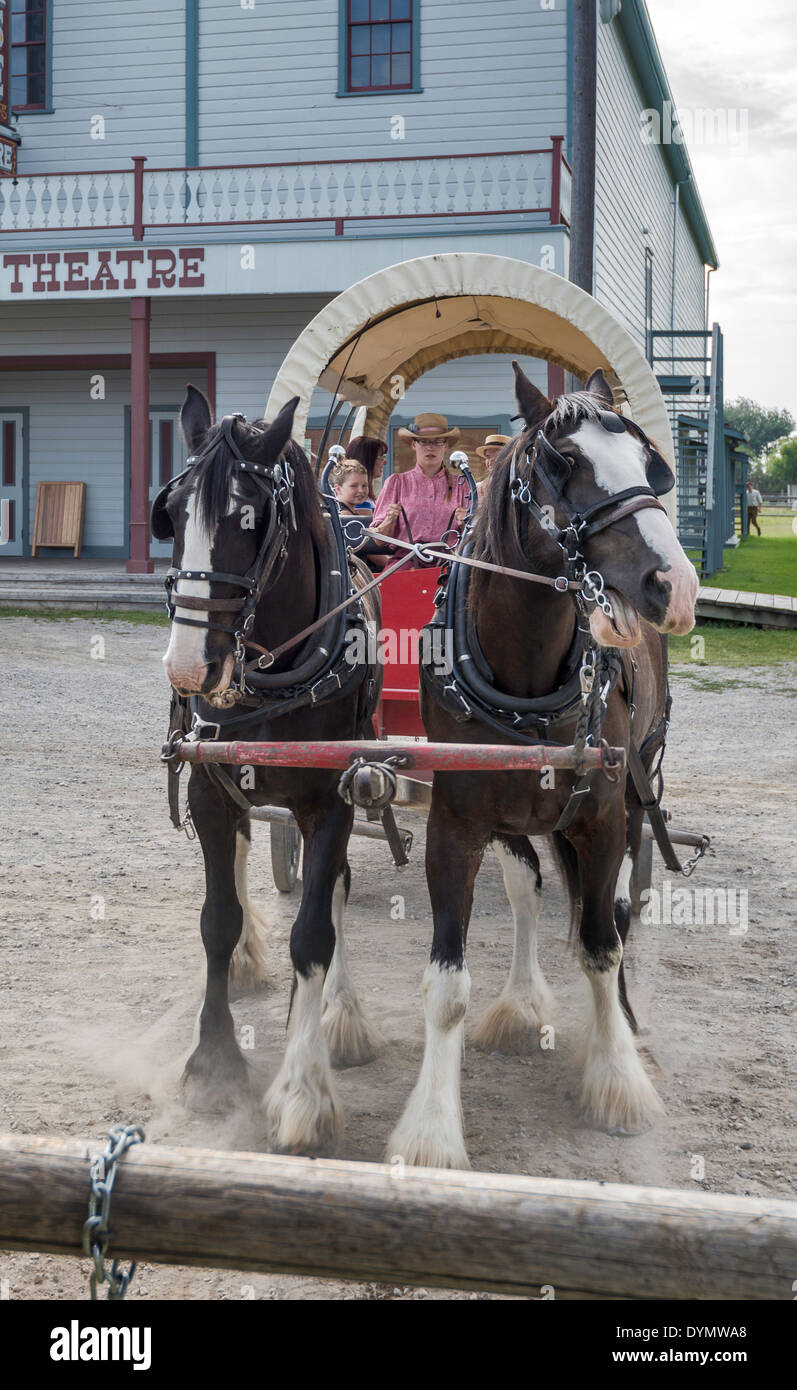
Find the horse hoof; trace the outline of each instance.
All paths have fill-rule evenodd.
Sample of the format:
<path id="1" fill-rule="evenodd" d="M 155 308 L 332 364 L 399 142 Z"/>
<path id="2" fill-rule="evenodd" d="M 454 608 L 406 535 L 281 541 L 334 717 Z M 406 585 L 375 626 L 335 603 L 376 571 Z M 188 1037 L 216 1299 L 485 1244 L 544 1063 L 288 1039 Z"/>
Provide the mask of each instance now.
<path id="1" fill-rule="evenodd" d="M 264 1104 L 274 1152 L 305 1155 L 313 1155 L 333 1150 L 343 1130 L 343 1113 L 335 1091 L 309 1081 L 300 1086 L 288 1078 L 282 1079 L 278 1076 L 266 1094 Z"/>
<path id="2" fill-rule="evenodd" d="M 466 1148 L 460 1116 L 453 1113 L 443 1114 L 437 1106 L 426 1107 L 413 1096 L 391 1136 L 386 1150 L 385 1161 L 394 1164 L 448 1169 L 467 1170 L 471 1167 Z"/>
<path id="3" fill-rule="evenodd" d="M 505 1055 L 528 1055 L 540 1050 L 539 1028 L 549 1025 L 537 1021 L 532 1005 L 511 995 L 503 995 L 488 1008 L 475 1027 L 470 1041 L 475 1047 L 488 1052 L 498 1051 Z M 551 1016 L 550 1000 L 546 1000 L 546 1007 L 541 1006 L 541 1011 L 548 1020 Z"/>
<path id="4" fill-rule="evenodd" d="M 327 1042 L 332 1067 L 338 1069 L 361 1066 L 375 1059 L 382 1045 L 382 1040 L 376 1029 L 369 1024 L 356 1001 L 353 1006 L 342 998 L 337 998 L 325 1007 L 322 1017 L 322 1026 Z"/>
<path id="5" fill-rule="evenodd" d="M 244 1104 L 250 1097 L 250 1087 L 248 1071 L 244 1059 L 238 1054 L 237 1059 L 221 1060 L 217 1057 L 211 1063 L 202 1054 L 194 1053 L 187 1062 L 182 1077 L 183 1100 L 186 1108 L 195 1113 L 227 1114 Z"/>
<path id="6" fill-rule="evenodd" d="M 609 1133 L 626 1137 L 640 1134 L 650 1129 L 665 1112 L 664 1107 L 638 1056 L 634 1054 L 618 1065 L 602 1058 L 589 1060 L 582 1085 L 582 1105 L 588 1116 L 597 1127 Z"/>

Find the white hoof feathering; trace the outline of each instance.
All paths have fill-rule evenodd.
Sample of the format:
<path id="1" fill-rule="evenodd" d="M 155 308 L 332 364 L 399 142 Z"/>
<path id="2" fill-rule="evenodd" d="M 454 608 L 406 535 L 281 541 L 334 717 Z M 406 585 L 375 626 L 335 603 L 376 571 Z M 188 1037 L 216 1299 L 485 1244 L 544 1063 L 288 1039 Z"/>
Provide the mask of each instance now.
<path id="1" fill-rule="evenodd" d="M 418 1081 L 388 1145 L 386 1159 L 393 1162 L 399 1157 L 408 1165 L 462 1169 L 470 1167 L 464 1139 L 460 1091 L 461 1060 L 464 1037 L 464 1019 L 470 991 L 470 977 L 466 966 L 452 970 L 431 962 L 424 973 L 423 994 L 426 1032 L 424 1057 Z"/>
<path id="2" fill-rule="evenodd" d="M 285 1056 L 280 1070 L 265 1098 L 265 1107 L 274 1147 L 278 1151 L 296 1153 L 312 1153 L 333 1147 L 342 1130 L 343 1117 L 331 1070 L 327 1043 L 321 1024 L 321 1007 L 323 984 L 323 968 L 317 965 L 308 978 L 298 975 L 297 979 Z"/>
<path id="3" fill-rule="evenodd" d="M 538 962 L 537 937 L 540 908 L 540 895 L 536 873 L 526 861 L 512 854 L 499 840 L 493 845 L 502 866 L 505 887 L 512 911 L 514 928 L 513 952 L 509 978 L 501 994 L 480 1019 L 473 1034 L 473 1043 L 480 1048 L 508 1053 L 523 1053 L 538 1047 L 538 1029 L 552 1024 L 554 1014 L 553 997 Z"/>
<path id="4" fill-rule="evenodd" d="M 236 839 L 235 876 L 236 893 L 243 912 L 242 931 L 233 953 L 230 965 L 230 987 L 241 990 L 251 990 L 263 987 L 268 981 L 267 923 L 248 895 L 247 864 L 250 845 L 246 837 L 239 832 Z"/>
<path id="5" fill-rule="evenodd" d="M 582 1103 L 589 1117 L 601 1128 L 637 1132 L 650 1127 L 664 1112 L 664 1107 L 645 1070 L 637 1050 L 633 1034 L 620 1004 L 617 979 L 623 949 L 618 945 L 607 959 L 607 969 L 597 969 L 595 963 L 582 955 L 582 964 L 590 983 L 594 1008 L 593 1020 L 587 1038 L 582 1090 Z"/>
<path id="6" fill-rule="evenodd" d="M 361 1065 L 370 1061 L 377 1055 L 382 1041 L 378 1032 L 369 1022 L 363 1012 L 349 971 L 343 929 L 345 894 L 343 879 L 337 881 L 333 896 L 332 916 L 336 939 L 334 953 L 324 984 L 322 1023 L 328 1046 L 332 1066 L 340 1068 Z"/>

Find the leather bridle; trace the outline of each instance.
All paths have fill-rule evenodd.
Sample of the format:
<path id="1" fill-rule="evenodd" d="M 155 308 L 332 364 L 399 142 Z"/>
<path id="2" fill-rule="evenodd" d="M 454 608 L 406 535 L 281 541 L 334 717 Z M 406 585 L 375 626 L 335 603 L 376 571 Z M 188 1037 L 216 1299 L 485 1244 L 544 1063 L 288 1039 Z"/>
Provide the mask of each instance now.
<path id="1" fill-rule="evenodd" d="M 602 498 L 580 513 L 572 508 L 563 494 L 572 470 L 572 463 L 554 447 L 542 431 L 538 430 L 535 440 L 525 451 L 529 466 L 524 477 L 517 472 L 517 451 L 512 458 L 510 473 L 510 493 L 516 501 L 527 506 L 540 525 L 562 548 L 567 556 L 575 555 L 583 543 L 621 519 L 645 508 L 657 509 L 666 512 L 655 489 L 647 485 L 638 485 Z M 568 523 L 564 528 L 557 527 L 532 495 L 532 480 L 535 475 L 541 479 L 553 501 L 565 513 Z M 614 426 L 605 426 L 616 433 Z"/>
<path id="2" fill-rule="evenodd" d="M 268 466 L 244 459 L 233 437 L 233 425 L 236 420 L 245 422 L 245 416 L 240 413 L 223 417 L 220 430 L 201 452 L 188 458 L 186 468 L 163 488 L 156 498 L 152 508 L 153 528 L 159 518 L 165 517 L 166 502 L 171 491 L 193 472 L 199 462 L 215 453 L 223 439 L 231 451 L 236 465 L 257 483 L 265 495 L 267 520 L 254 562 L 243 575 L 211 570 L 199 570 L 171 567 L 165 577 L 168 616 L 173 623 L 229 634 L 235 638 L 235 660 L 243 660 L 247 636 L 254 622 L 256 608 L 263 594 L 275 584 L 282 572 L 287 556 L 287 542 L 290 531 L 297 530 L 294 496 L 295 473 L 289 462 L 283 458 Z M 243 597 L 217 598 L 180 594 L 176 587 L 180 580 L 223 583 L 243 589 Z M 177 608 L 203 612 L 236 614 L 231 625 L 182 616 L 176 613 Z"/>

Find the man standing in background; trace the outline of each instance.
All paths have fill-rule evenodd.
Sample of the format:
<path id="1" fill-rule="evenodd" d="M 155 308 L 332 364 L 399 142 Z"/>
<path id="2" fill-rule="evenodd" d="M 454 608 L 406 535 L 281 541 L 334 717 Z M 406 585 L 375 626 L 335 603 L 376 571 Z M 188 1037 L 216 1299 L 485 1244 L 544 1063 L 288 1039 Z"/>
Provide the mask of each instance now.
<path id="1" fill-rule="evenodd" d="M 750 531 L 750 528 L 754 526 L 759 536 L 762 534 L 758 523 L 758 514 L 762 504 L 762 497 L 759 491 L 755 488 L 751 482 L 747 482 L 747 489 L 748 535 Z"/>

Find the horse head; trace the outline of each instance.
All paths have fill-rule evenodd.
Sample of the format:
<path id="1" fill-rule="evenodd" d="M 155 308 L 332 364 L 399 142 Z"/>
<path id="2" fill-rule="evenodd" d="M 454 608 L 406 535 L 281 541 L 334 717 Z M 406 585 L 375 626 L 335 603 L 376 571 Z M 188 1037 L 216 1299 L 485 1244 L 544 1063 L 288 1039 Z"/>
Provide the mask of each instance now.
<path id="1" fill-rule="evenodd" d="M 287 403 L 272 424 L 259 421 L 249 424 L 238 414 L 212 424 L 210 406 L 202 392 L 189 384 L 181 412 L 181 427 L 190 454 L 185 471 L 163 488 L 152 506 L 151 527 L 157 540 L 173 539 L 173 559 L 167 582 L 172 627 L 168 649 L 163 660 L 171 684 L 182 696 L 202 694 L 211 704 L 227 705 L 237 650 L 254 622 L 255 609 L 263 592 L 276 580 L 284 560 L 289 532 L 296 523 L 294 504 L 294 471 L 285 456 L 298 463 L 299 447 L 288 447 L 298 396 Z"/>
<path id="2" fill-rule="evenodd" d="M 564 395 L 552 403 L 528 379 L 515 362 L 517 400 L 529 432 L 523 439 L 532 460 L 532 488 L 539 507 L 553 507 L 554 524 L 568 533 L 582 555 L 587 570 L 600 573 L 614 614 L 612 618 L 598 605 L 589 623 L 594 639 L 603 646 L 634 646 L 640 639 L 640 615 L 662 633 L 687 634 L 694 626 L 694 609 L 699 586 L 697 574 L 678 541 L 666 511 L 656 498 L 673 488 L 675 479 L 667 462 L 641 428 L 615 410 L 612 391 L 601 370 L 592 373 L 584 391 Z"/>

